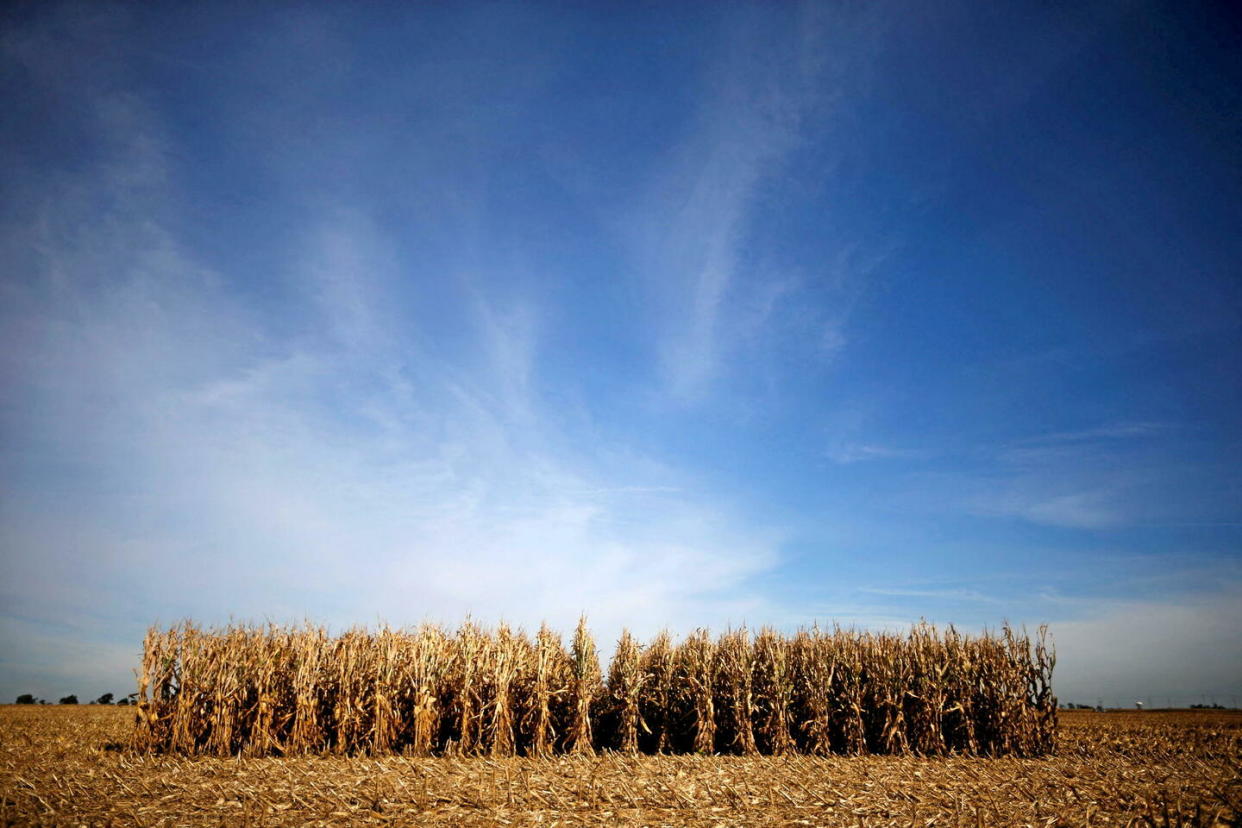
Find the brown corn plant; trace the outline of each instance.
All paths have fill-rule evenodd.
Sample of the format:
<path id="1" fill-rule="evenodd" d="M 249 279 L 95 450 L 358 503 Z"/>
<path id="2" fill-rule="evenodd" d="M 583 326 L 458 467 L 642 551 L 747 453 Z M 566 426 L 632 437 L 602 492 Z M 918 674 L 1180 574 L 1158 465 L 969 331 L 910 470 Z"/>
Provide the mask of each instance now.
<path id="1" fill-rule="evenodd" d="M 593 703 L 600 694 L 601 686 L 601 671 L 595 645 L 583 616 L 579 621 L 570 651 L 570 669 L 571 677 L 569 693 L 570 716 L 564 748 L 570 753 L 593 754 Z"/>
<path id="2" fill-rule="evenodd" d="M 612 746 L 623 753 L 636 754 L 639 749 L 639 733 L 642 723 L 640 704 L 644 674 L 641 667 L 640 649 L 628 630 L 623 630 L 611 663 L 607 684 L 608 702 L 611 714 L 610 721 L 615 732 Z"/>

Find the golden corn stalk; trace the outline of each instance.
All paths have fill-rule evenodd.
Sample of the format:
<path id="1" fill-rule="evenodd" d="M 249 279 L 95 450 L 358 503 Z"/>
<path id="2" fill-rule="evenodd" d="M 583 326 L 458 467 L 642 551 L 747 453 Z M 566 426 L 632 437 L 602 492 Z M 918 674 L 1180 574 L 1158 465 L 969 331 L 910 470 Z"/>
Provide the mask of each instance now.
<path id="1" fill-rule="evenodd" d="M 624 631 L 605 673 L 584 618 L 569 645 L 544 625 L 534 639 L 505 625 L 489 631 L 469 620 L 453 633 L 433 624 L 411 629 L 351 630 L 333 637 L 319 627 L 241 626 L 204 630 L 191 623 L 148 631 L 138 683 L 139 705 L 132 745 L 140 751 L 223 756 L 309 754 L 534 756 L 614 750 L 629 753 L 1012 755 L 1037 756 L 1053 752 L 1058 720 L 1051 682 L 1055 659 L 1042 626 L 1034 638 L 1005 626 L 1000 633 L 972 637 L 920 623 L 904 635 L 812 627 L 787 635 L 765 628 L 753 637 L 745 628 L 714 637 L 701 628 L 678 643 L 664 632 L 644 646 Z"/>

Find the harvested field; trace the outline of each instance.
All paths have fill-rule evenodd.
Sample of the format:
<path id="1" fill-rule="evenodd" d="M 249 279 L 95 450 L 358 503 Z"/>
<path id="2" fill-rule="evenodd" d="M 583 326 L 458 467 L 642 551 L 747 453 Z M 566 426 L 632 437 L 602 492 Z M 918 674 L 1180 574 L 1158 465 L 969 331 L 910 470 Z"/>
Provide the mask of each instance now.
<path id="1" fill-rule="evenodd" d="M 1234 712 L 1063 713 L 1056 755 L 1035 759 L 890 756 L 629 756 L 613 753 L 532 758 L 419 758 L 324 755 L 232 758 L 138 754 L 121 749 L 133 732 L 134 709 L 111 707 L 0 707 L 0 825 L 334 825 L 347 823 L 477 825 L 809 825 L 924 826 L 1233 825 L 1242 811 L 1242 715 Z"/>

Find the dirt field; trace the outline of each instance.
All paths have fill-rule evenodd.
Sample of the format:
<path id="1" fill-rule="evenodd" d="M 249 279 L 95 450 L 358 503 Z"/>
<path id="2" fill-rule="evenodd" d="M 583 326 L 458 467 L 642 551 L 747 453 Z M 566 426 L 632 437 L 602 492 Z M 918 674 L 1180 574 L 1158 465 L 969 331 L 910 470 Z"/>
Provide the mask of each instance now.
<path id="1" fill-rule="evenodd" d="M 133 756 L 122 747 L 129 736 L 133 713 L 125 707 L 24 707 L 0 706 L 0 825 L 332 825 L 336 824 L 557 825 L 848 825 L 885 826 L 1234 825 L 1242 810 L 1242 714 L 1227 712 L 1064 713 L 1057 756 L 1050 759 L 925 759 L 914 757 L 768 758 L 686 757 L 424 760 L 325 757 L 240 759 Z"/>

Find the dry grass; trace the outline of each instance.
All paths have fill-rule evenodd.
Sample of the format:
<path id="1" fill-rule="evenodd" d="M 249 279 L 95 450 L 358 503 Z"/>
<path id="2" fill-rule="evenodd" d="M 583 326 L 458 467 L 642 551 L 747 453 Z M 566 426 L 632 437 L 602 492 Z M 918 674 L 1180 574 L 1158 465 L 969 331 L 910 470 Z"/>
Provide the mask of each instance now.
<path id="1" fill-rule="evenodd" d="M 133 708 L 0 706 L 0 825 L 336 825 L 345 824 L 751 826 L 757 825 L 974 826 L 1215 826 L 1235 825 L 1242 812 L 1242 714 L 1214 712 L 1064 713 L 1056 755 L 1039 759 L 894 756 L 632 756 L 616 753 L 562 755 L 550 759 L 311 755 L 284 757 L 232 757 L 137 754 L 121 749 L 133 729 Z"/>
<path id="2" fill-rule="evenodd" d="M 351 630 L 333 639 L 316 627 L 243 627 L 203 630 L 189 623 L 148 633 L 139 682 L 139 721 L 131 742 L 138 751 L 222 756 L 305 755 L 509 756 L 591 755 L 600 750 L 643 753 L 860 755 L 877 754 L 1041 756 L 1053 749 L 1058 715 L 1050 684 L 1054 661 L 1041 632 L 1033 640 L 1006 627 L 999 634 L 970 637 L 920 624 L 904 635 L 812 628 L 788 638 L 768 629 L 753 637 L 745 628 L 714 637 L 702 628 L 678 643 L 663 634 L 644 647 L 623 633 L 608 669 L 602 671 L 593 637 L 582 620 L 567 649 L 558 635 L 544 627 L 534 639 L 504 625 L 489 631 L 469 621 L 454 633 L 430 625 L 412 630 Z"/>

